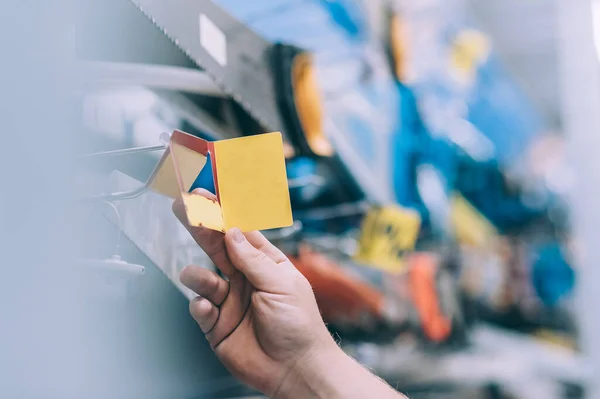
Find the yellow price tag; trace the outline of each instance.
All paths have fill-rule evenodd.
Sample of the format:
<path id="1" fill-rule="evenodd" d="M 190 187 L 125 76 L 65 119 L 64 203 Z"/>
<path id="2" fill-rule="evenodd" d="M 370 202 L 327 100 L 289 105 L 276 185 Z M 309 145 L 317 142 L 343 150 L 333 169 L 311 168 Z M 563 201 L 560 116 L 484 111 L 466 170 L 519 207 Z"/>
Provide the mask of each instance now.
<path id="1" fill-rule="evenodd" d="M 277 132 L 218 141 L 210 142 L 181 131 L 176 131 L 172 134 L 170 145 L 153 174 L 150 187 L 154 191 L 173 198 L 183 197 L 188 223 L 195 227 L 203 227 L 223 232 L 235 226 L 243 231 L 263 230 L 290 226 L 293 222 L 285 164 L 284 149 L 281 133 Z M 213 175 L 218 201 L 188 193 L 201 170 L 205 167 L 210 153 Z"/>
<path id="2" fill-rule="evenodd" d="M 450 59 L 451 69 L 456 75 L 457 78 L 464 82 L 470 82 L 474 80 L 478 69 L 489 57 L 491 50 L 491 43 L 487 36 L 480 32 L 475 30 L 467 29 L 459 33 L 456 38 L 451 49 Z"/>
<path id="3" fill-rule="evenodd" d="M 421 222 L 420 216 L 416 211 L 392 205 L 391 206 L 377 207 L 371 210 L 366 217 L 363 223 L 358 252 L 354 259 L 360 262 L 388 272 L 397 273 L 404 271 L 404 264 L 403 259 L 405 252 L 413 249 L 419 234 Z"/>
<path id="4" fill-rule="evenodd" d="M 495 226 L 467 200 L 459 194 L 455 194 L 452 199 L 451 206 L 451 222 L 455 236 L 460 243 L 475 247 L 487 247 L 499 234 Z"/>

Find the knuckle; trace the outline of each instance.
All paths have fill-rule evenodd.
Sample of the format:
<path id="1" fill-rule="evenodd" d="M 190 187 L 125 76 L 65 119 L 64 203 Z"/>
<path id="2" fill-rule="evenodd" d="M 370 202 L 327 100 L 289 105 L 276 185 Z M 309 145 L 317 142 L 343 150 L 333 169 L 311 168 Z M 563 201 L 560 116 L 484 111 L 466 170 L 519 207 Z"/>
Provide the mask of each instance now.
<path id="1" fill-rule="evenodd" d="M 193 299 L 192 299 L 189 304 L 189 311 L 192 316 L 196 317 L 197 311 L 196 312 L 198 302 L 202 299 L 201 297 L 197 297 Z"/>
<path id="2" fill-rule="evenodd" d="M 290 280 L 292 288 L 296 291 L 303 291 L 310 287 L 310 284 L 304 275 L 298 271 L 293 271 L 292 275 Z"/>
<path id="3" fill-rule="evenodd" d="M 213 234 L 213 231 L 203 228 L 197 228 L 194 234 L 194 238 L 209 257 L 215 256 L 224 251 L 224 247 L 223 243 L 222 238 Z"/>
<path id="4" fill-rule="evenodd" d="M 219 287 L 219 278 L 213 273 L 209 273 L 208 275 L 207 273 L 206 284 L 206 289 L 209 294 L 214 294 L 218 291 Z"/>
<path id="5" fill-rule="evenodd" d="M 251 256 L 252 260 L 257 263 L 261 263 L 266 261 L 269 259 L 267 255 L 261 251 L 256 250 L 258 251 L 253 252 Z"/>

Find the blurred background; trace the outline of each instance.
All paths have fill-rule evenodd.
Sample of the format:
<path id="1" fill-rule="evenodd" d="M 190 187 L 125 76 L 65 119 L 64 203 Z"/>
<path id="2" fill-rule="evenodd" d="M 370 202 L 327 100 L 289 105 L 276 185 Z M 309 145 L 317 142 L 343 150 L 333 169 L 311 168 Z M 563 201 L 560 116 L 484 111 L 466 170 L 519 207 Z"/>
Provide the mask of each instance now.
<path id="1" fill-rule="evenodd" d="M 233 398 L 256 394 L 230 376 L 216 359 L 187 310 L 192 294 L 179 283 L 178 273 L 189 264 L 215 268 L 172 215 L 169 199 L 150 191 L 147 184 L 168 143 L 169 135 L 175 128 L 211 141 L 282 130 L 295 224 L 291 227 L 264 233 L 284 251 L 313 286 L 322 313 L 332 333 L 347 352 L 410 398 L 600 398 L 594 375 L 600 365 L 598 294 L 597 202 L 600 113 L 600 8 L 597 1 L 537 0 L 176 0 L 166 6 L 158 0 L 81 0 L 73 10 L 74 33 L 68 102 L 75 133 L 68 137 L 71 165 L 67 172 L 77 201 L 68 210 L 69 238 L 77 240 L 66 251 L 76 257 L 67 303 L 78 303 L 78 328 L 63 350 L 80 356 L 67 369 L 80 371 L 77 385 L 57 377 L 45 395 L 14 382 L 16 397 Z M 210 163 L 201 172 L 193 186 L 215 191 Z"/>

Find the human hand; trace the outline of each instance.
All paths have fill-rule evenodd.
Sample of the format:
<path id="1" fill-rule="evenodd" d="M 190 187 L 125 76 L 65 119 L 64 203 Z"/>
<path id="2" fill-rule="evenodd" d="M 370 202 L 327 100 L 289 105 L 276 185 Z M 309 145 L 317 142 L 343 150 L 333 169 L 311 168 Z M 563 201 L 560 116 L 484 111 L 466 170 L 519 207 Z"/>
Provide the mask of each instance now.
<path id="1" fill-rule="evenodd" d="M 196 241 L 212 260 L 228 281 L 209 270 L 194 266 L 185 267 L 180 276 L 182 283 L 200 295 L 190 302 L 190 312 L 199 325 L 216 354 L 231 373 L 242 381 L 272 397 L 289 397 L 291 386 L 298 395 L 300 372 L 305 375 L 319 365 L 326 369 L 327 359 L 331 362 L 334 353 L 341 352 L 330 335 L 323 322 L 310 284 L 281 251 L 273 245 L 259 231 L 243 234 L 237 229 L 232 229 L 225 234 L 207 229 L 188 226 L 183 202 L 179 200 L 173 204 L 174 212 Z M 195 190 L 195 194 L 211 198 L 216 197 L 205 190 Z"/>

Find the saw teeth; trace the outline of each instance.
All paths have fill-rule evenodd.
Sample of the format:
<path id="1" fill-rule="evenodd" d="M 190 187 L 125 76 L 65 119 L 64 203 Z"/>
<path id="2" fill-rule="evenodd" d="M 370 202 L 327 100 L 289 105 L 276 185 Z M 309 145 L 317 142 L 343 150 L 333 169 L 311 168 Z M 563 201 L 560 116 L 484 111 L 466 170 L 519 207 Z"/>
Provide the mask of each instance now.
<path id="1" fill-rule="evenodd" d="M 258 122 L 265 128 L 269 128 L 274 125 L 268 122 L 268 118 L 255 112 L 248 102 L 242 100 L 240 96 L 229 88 L 225 82 L 218 78 L 216 74 L 211 69 L 204 66 L 179 44 L 179 40 L 170 36 L 166 29 L 165 29 L 156 23 L 156 19 L 148 14 L 141 5 L 134 0 L 129 0 L 147 19 L 151 21 L 153 25 L 159 29 L 174 45 L 192 61 L 206 72 L 213 80 L 216 85 L 226 94 L 233 99 Z"/>

